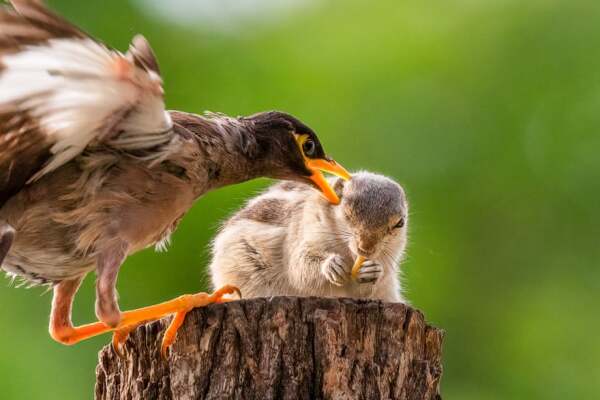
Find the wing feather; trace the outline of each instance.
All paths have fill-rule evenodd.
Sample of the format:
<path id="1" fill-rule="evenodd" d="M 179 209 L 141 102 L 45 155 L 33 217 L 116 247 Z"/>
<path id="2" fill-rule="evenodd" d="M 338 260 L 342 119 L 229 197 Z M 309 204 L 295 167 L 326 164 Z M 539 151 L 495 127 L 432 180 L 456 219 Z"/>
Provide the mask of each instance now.
<path id="1" fill-rule="evenodd" d="M 78 155 L 88 146 L 101 142 L 125 151 L 148 149 L 168 143 L 172 137 L 172 123 L 164 105 L 162 84 L 157 61 L 147 41 L 141 35 L 135 38 L 127 54 L 123 54 L 96 41 L 72 24 L 48 10 L 41 2 L 32 0 L 12 0 L 12 7 L 5 5 L 0 7 L 0 205 L 29 181 L 34 180 L 58 168 Z"/>

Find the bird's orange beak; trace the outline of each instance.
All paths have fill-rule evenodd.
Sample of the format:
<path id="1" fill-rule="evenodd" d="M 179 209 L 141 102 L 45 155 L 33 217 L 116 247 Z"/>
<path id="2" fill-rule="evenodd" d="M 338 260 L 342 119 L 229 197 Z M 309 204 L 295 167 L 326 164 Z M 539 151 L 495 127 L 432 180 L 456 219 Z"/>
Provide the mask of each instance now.
<path id="1" fill-rule="evenodd" d="M 319 159 L 310 159 L 306 158 L 306 166 L 312 173 L 310 180 L 315 183 L 330 203 L 337 205 L 340 203 L 340 199 L 323 175 L 323 172 L 327 172 L 346 180 L 352 179 L 350 173 L 343 167 L 334 161 L 333 160 Z"/>

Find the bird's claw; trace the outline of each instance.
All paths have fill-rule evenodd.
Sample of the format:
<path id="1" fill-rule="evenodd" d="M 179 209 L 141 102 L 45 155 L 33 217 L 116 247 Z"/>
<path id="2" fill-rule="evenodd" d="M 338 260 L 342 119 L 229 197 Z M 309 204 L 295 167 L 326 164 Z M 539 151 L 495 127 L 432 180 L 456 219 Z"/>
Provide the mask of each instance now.
<path id="1" fill-rule="evenodd" d="M 240 289 L 238 287 L 234 286 L 230 286 L 231 292 L 226 294 L 233 294 L 233 293 L 237 294 L 238 298 L 238 299 L 242 299 L 242 293 Z M 226 302 L 230 300 L 221 298 L 220 300 L 225 300 L 223 301 L 218 301 L 221 302 Z"/>
<path id="2" fill-rule="evenodd" d="M 138 325 L 130 325 L 132 326 L 127 326 L 119 329 L 115 329 L 113 333 L 112 344 L 113 349 L 118 356 L 122 359 L 125 358 L 126 353 L 125 351 L 125 344 L 130 334 Z"/>
<path id="3" fill-rule="evenodd" d="M 182 325 L 188 312 L 195 308 L 205 306 L 212 303 L 222 303 L 232 301 L 233 299 L 222 297 L 224 296 L 236 293 L 241 300 L 242 296 L 241 291 L 236 287 L 232 285 L 226 285 L 216 291 L 210 295 L 203 293 L 182 296 L 174 300 L 181 302 L 180 310 L 176 312 L 164 334 L 161 346 L 161 354 L 164 359 L 168 359 L 168 351 L 171 346 L 176 340 L 178 330 Z"/>

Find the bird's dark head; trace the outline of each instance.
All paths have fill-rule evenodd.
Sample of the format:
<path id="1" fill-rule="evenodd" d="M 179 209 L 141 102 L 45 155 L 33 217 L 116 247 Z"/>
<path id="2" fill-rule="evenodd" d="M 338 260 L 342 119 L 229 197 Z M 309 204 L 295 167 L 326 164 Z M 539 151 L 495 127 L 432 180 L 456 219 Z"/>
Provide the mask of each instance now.
<path id="1" fill-rule="evenodd" d="M 296 118 L 283 112 L 271 111 L 257 114 L 245 118 L 250 124 L 257 143 L 257 156 L 264 158 L 266 165 L 265 174 L 273 178 L 294 180 L 308 183 L 319 189 L 332 204 L 339 204 L 340 200 L 323 175 L 323 172 L 329 172 L 346 180 L 350 179 L 350 175 L 343 167 L 327 156 L 317 136 L 313 130 Z"/>

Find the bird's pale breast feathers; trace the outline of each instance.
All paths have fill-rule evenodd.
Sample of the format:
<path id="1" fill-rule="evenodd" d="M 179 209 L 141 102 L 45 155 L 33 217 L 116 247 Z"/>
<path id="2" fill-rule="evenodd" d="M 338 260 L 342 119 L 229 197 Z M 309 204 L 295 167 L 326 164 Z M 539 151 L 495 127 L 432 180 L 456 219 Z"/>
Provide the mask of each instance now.
<path id="1" fill-rule="evenodd" d="M 167 143 L 172 137 L 172 122 L 164 107 L 162 84 L 156 60 L 150 47 L 142 36 L 136 37 L 128 53 L 124 54 L 106 47 L 47 9 L 40 2 L 32 0 L 13 0 L 11 5 L 0 6 L 0 205 L 28 181 L 34 180 L 61 166 L 78 155 L 88 146 L 99 142 L 126 151 L 147 149 Z"/>

